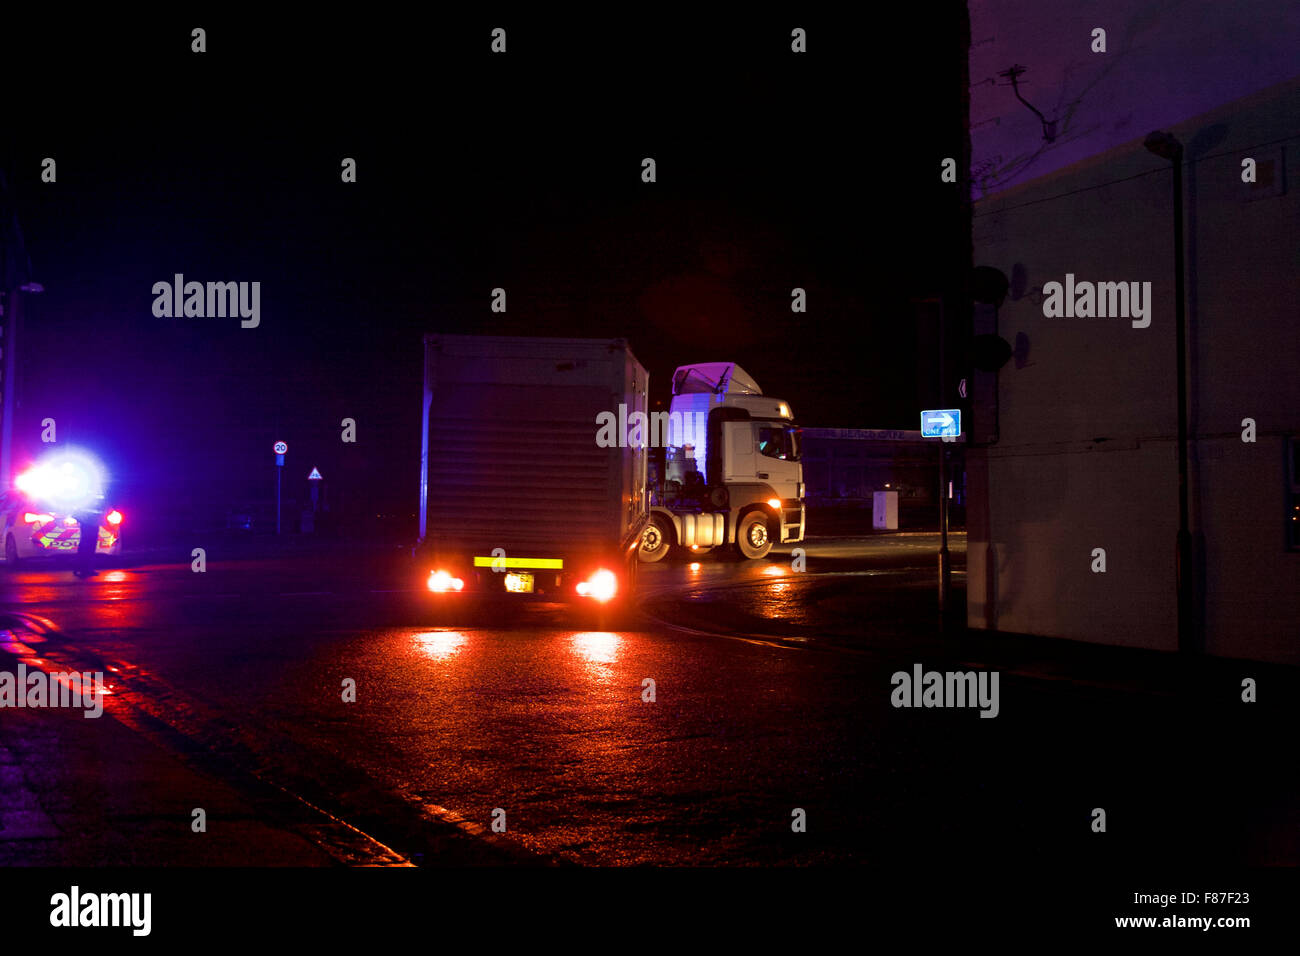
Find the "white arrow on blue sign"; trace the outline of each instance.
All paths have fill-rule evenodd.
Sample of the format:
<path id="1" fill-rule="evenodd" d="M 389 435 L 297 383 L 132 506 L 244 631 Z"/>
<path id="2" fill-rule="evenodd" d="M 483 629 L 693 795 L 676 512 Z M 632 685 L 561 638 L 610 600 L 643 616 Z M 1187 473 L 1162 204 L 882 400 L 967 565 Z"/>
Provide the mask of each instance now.
<path id="1" fill-rule="evenodd" d="M 926 410 L 921 412 L 922 437 L 936 437 L 959 436 L 961 432 L 960 409 L 942 409 L 940 410 Z"/>

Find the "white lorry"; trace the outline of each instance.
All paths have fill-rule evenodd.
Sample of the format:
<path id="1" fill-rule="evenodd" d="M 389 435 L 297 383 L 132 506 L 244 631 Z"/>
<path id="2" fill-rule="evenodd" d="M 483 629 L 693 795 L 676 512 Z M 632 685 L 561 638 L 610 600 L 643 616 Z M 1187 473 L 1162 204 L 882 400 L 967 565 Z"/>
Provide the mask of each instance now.
<path id="1" fill-rule="evenodd" d="M 664 461 L 650 481 L 650 518 L 640 542 L 639 557 L 642 562 L 659 562 L 676 546 L 696 553 L 732 544 L 748 559 L 764 558 L 775 543 L 802 542 L 805 531 L 804 487 L 799 438 L 788 403 L 763 394 L 756 381 L 737 364 L 724 362 L 681 366 L 674 373 Z"/>

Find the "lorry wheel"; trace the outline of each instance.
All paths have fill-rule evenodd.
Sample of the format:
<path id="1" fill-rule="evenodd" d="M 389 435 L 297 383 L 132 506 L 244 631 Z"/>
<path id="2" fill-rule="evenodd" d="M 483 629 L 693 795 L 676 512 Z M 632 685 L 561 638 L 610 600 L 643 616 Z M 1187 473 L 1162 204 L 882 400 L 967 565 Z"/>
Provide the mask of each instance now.
<path id="1" fill-rule="evenodd" d="M 660 519 L 654 518 L 647 525 L 643 533 L 638 553 L 638 559 L 645 563 L 655 563 L 666 557 L 671 548 L 669 534 Z"/>
<path id="2" fill-rule="evenodd" d="M 760 509 L 749 513 L 743 517 L 737 530 L 737 546 L 742 554 L 748 559 L 759 559 L 764 557 L 771 551 L 772 543 L 768 530 L 766 514 Z"/>

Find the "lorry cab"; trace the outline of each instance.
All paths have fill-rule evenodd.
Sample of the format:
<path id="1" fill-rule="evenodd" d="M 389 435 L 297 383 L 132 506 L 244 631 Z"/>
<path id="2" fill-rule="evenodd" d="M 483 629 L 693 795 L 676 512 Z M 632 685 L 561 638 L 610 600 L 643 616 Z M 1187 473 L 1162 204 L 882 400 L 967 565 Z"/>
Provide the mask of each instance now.
<path id="1" fill-rule="evenodd" d="M 681 424 L 666 448 L 662 479 L 651 486 L 651 521 L 642 539 L 638 557 L 645 562 L 661 561 L 674 546 L 696 551 L 733 545 L 747 558 L 764 558 L 774 544 L 802 541 L 804 536 L 804 490 L 798 430 L 787 402 L 763 394 L 756 381 L 736 363 L 706 363 L 678 368 L 674 375 L 670 419 Z"/>

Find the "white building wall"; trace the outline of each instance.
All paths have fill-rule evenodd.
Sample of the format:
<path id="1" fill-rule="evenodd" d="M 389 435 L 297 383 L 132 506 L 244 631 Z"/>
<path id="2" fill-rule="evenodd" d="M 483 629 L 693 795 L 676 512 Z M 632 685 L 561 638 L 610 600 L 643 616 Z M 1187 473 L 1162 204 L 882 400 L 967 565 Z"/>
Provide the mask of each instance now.
<path id="1" fill-rule="evenodd" d="M 997 314 L 998 334 L 1022 347 L 997 376 L 999 439 L 985 450 L 968 448 L 971 494 L 968 591 L 970 625 L 1131 646 L 1176 650 L 1174 563 L 1177 503 L 1172 191 L 1170 164 L 1143 149 L 1144 129 L 1134 129 L 1136 140 L 976 203 L 974 227 L 975 264 L 997 267 L 1014 279 L 1012 293 Z M 1187 297 L 1192 447 L 1192 531 L 1204 534 L 1206 565 L 1205 642 L 1210 654 L 1300 663 L 1300 553 L 1285 551 L 1285 438 L 1300 431 L 1300 83 L 1290 81 L 1170 128 L 1186 148 Z M 1068 273 L 1089 281 L 1151 281 L 1154 304 L 1150 328 L 1138 329 L 1122 318 L 1049 318 L 1042 315 L 1041 288 Z M 1286 192 L 1262 198 L 1241 182 L 1241 160 L 1249 155 L 1285 168 Z M 1241 421 L 1249 416 L 1258 422 L 1258 442 L 1243 444 Z M 1105 548 L 1107 572 L 1092 572 L 1093 548 Z"/>
<path id="2" fill-rule="evenodd" d="M 1152 129 L 1165 128 L 1288 80 L 1300 72 L 1300 4 L 1292 0 L 1252 0 L 1247 4 L 1204 0 L 968 0 L 972 45 L 969 58 L 973 188 L 975 197 L 990 196 L 1141 137 Z M 1019 82 L 1022 96 L 1058 128 L 1055 142 L 1044 141 L 1040 119 L 1017 99 L 1001 73 L 1015 64 L 1025 68 Z M 1105 30 L 1106 53 L 1093 52 L 1095 29 Z"/>

